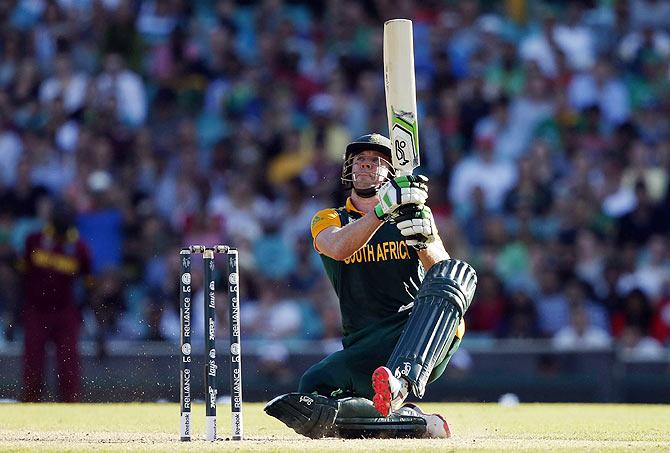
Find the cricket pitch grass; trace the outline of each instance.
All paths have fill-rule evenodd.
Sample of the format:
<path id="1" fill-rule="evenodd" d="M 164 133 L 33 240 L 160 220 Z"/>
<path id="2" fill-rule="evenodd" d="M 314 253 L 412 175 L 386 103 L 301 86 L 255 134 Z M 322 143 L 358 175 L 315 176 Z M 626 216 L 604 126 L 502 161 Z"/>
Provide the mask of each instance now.
<path id="1" fill-rule="evenodd" d="M 445 414 L 451 428 L 453 438 L 436 440 L 420 439 L 372 439 L 350 440 L 333 439 L 311 440 L 300 436 L 263 412 L 263 404 L 246 403 L 244 407 L 245 440 L 241 442 L 226 440 L 230 433 L 230 406 L 219 405 L 218 431 L 220 440 L 214 443 L 203 441 L 204 409 L 202 405 L 193 406 L 193 441 L 184 444 L 178 440 L 179 407 L 176 403 L 154 404 L 0 404 L 0 451 L 60 451 L 77 452 L 100 451 L 250 451 L 275 452 L 298 451 L 334 451 L 338 452 L 381 451 L 386 453 L 400 451 L 551 451 L 670 451 L 670 405 L 524 404 L 507 408 L 496 404 L 452 403 L 422 403 L 423 410 Z"/>

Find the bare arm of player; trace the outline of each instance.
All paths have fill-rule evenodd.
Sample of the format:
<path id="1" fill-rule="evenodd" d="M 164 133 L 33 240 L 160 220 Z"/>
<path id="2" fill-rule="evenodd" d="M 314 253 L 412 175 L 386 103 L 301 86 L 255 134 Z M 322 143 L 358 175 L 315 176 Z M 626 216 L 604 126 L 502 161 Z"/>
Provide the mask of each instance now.
<path id="1" fill-rule="evenodd" d="M 426 248 L 417 251 L 419 258 L 426 272 L 436 263 L 445 260 L 450 259 L 450 256 L 446 250 L 439 236 L 437 236 L 436 240 L 428 244 Z"/>
<path id="2" fill-rule="evenodd" d="M 349 257 L 366 244 L 383 223 L 372 211 L 354 222 L 349 223 L 342 227 L 331 226 L 325 229 L 318 234 L 315 239 L 315 244 L 319 252 L 336 260 L 341 261 Z"/>

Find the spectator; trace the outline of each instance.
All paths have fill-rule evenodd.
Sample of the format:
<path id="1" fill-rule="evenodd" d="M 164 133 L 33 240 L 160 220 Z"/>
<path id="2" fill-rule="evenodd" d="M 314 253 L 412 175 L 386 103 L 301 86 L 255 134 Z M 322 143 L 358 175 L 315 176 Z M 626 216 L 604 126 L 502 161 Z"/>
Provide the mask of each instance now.
<path id="1" fill-rule="evenodd" d="M 137 21 L 136 28 L 147 43 L 159 43 L 166 40 L 175 28 L 177 26 L 178 20 L 175 9 L 175 2 L 169 2 L 157 0 L 146 0 L 142 2 Z"/>
<path id="2" fill-rule="evenodd" d="M 567 57 L 570 68 L 575 71 L 587 70 L 593 65 L 595 57 L 595 52 L 594 50 L 595 42 L 592 29 L 582 24 L 584 3 L 574 0 L 569 2 L 567 9 L 565 22 L 556 26 L 553 31 L 553 38 L 558 46 Z"/>
<path id="3" fill-rule="evenodd" d="M 559 274 L 547 263 L 540 270 L 538 275 L 539 293 L 536 301 L 539 329 L 544 335 L 551 336 L 555 335 L 561 328 L 568 324 L 568 314 L 569 310 L 567 300 L 561 292 L 561 282 Z"/>
<path id="4" fill-rule="evenodd" d="M 257 272 L 259 272 L 265 277 L 275 280 L 283 279 L 289 276 L 295 270 L 296 262 L 296 256 L 293 248 L 289 246 L 289 242 L 282 236 L 276 219 L 268 219 L 263 226 L 263 232 L 256 242 L 253 250 L 254 260 L 258 263 Z"/>
<path id="5" fill-rule="evenodd" d="M 602 277 L 602 286 L 597 286 L 596 290 L 598 294 L 600 302 L 608 312 L 610 317 L 614 311 L 616 311 L 620 309 L 622 305 L 622 299 L 620 295 L 618 286 L 621 275 L 621 264 L 619 259 L 610 259 L 605 262 Z"/>
<path id="6" fill-rule="evenodd" d="M 650 199 L 655 204 L 662 200 L 668 188 L 668 177 L 667 170 L 654 163 L 654 159 L 655 151 L 644 143 L 640 141 L 636 141 L 632 145 L 630 152 L 630 165 L 624 170 L 622 182 L 623 185 L 634 189 L 637 182 L 643 181 Z"/>
<path id="7" fill-rule="evenodd" d="M 121 265 L 122 255 L 123 229 L 123 218 L 120 209 L 116 206 L 117 202 L 114 198 L 117 196 L 111 175 L 104 171 L 97 171 L 90 174 L 87 182 L 91 203 L 87 210 L 80 215 L 77 222 L 83 238 L 92 245 L 92 269 L 94 273 L 98 274 L 110 268 L 118 269 Z"/>
<path id="8" fill-rule="evenodd" d="M 505 311 L 505 315 L 498 331 L 498 336 L 504 338 L 515 338 L 519 339 L 526 338 L 538 338 L 541 334 L 538 324 L 538 316 L 533 299 L 525 292 L 521 290 L 517 290 L 512 293 L 508 306 Z"/>
<path id="9" fill-rule="evenodd" d="M 493 334 L 501 328 L 507 308 L 507 301 L 502 291 L 502 286 L 500 282 L 493 273 L 487 272 L 479 273 L 478 286 L 478 304 L 468 311 L 466 318 L 467 329 L 471 332 L 479 332 L 487 334 Z"/>
<path id="10" fill-rule="evenodd" d="M 652 301 L 656 301 L 660 298 L 663 285 L 670 277 L 670 265 L 667 248 L 667 242 L 664 236 L 658 235 L 654 235 L 650 239 L 646 247 L 644 261 L 639 264 L 637 268 L 632 274 L 628 274 L 621 277 L 619 284 L 622 289 L 631 288 L 637 288 L 644 292 L 647 297 Z"/>
<path id="11" fill-rule="evenodd" d="M 619 343 L 623 349 L 623 353 L 628 357 L 640 360 L 658 359 L 663 357 L 663 349 L 661 344 L 655 338 L 645 335 L 637 326 L 628 326 L 622 331 Z"/>
<path id="12" fill-rule="evenodd" d="M 288 278 L 288 285 L 292 296 L 298 298 L 303 298 L 310 295 L 316 288 L 320 280 L 321 275 L 319 266 L 312 254 L 312 243 L 304 240 L 296 242 L 297 262 L 295 267 Z M 309 237 L 309 232 L 305 231 L 302 235 Z"/>
<path id="13" fill-rule="evenodd" d="M 98 76 L 96 89 L 97 97 L 97 102 L 109 103 L 115 107 L 118 120 L 123 124 L 133 127 L 141 126 L 144 122 L 147 114 L 146 107 L 147 100 L 143 83 L 139 76 L 125 67 L 122 57 L 118 54 L 109 54 L 105 59 L 104 72 Z"/>
<path id="14" fill-rule="evenodd" d="M 622 308 L 614 313 L 612 317 L 612 332 L 615 337 L 621 337 L 628 328 L 633 328 L 627 333 L 633 338 L 637 338 L 640 336 L 646 336 L 649 331 L 653 312 L 650 302 L 644 292 L 639 289 L 634 289 L 625 296 L 623 301 Z"/>
<path id="15" fill-rule="evenodd" d="M 266 280 L 266 284 L 261 290 L 260 297 L 253 310 L 254 316 L 248 321 L 249 329 L 249 335 L 264 338 L 271 338 L 277 340 L 299 338 L 304 334 L 303 329 L 308 327 L 303 325 L 302 320 L 303 315 L 299 304 L 295 301 L 286 297 L 282 294 L 278 294 L 277 288 L 273 286 L 272 282 Z"/>
<path id="16" fill-rule="evenodd" d="M 256 193 L 252 184 L 247 181 L 241 180 L 234 183 L 229 194 L 223 194 L 213 197 L 210 201 L 210 212 L 223 220 L 223 228 L 227 237 L 234 241 L 243 238 L 253 241 L 262 235 L 261 220 L 270 211 L 270 203 L 261 195 Z M 235 214 L 233 220 L 231 213 Z"/>
<path id="17" fill-rule="evenodd" d="M 49 103 L 60 97 L 62 98 L 63 104 L 67 113 L 74 113 L 83 106 L 88 84 L 88 77 L 81 73 L 76 73 L 73 71 L 71 58 L 66 54 L 57 55 L 54 65 L 54 72 L 53 76 L 45 80 L 40 87 L 39 98 L 42 103 Z"/>
<path id="18" fill-rule="evenodd" d="M 629 105 L 629 94 L 624 84 L 617 77 L 610 62 L 600 58 L 591 71 L 578 75 L 573 79 L 568 88 L 568 94 L 571 105 L 579 111 L 596 104 L 600 107 L 604 119 L 610 128 L 621 124 L 628 119 L 630 114 Z"/>
<path id="19" fill-rule="evenodd" d="M 41 198 L 48 194 L 47 189 L 43 186 L 32 184 L 30 172 L 31 166 L 27 161 L 23 160 L 18 163 L 15 175 L 15 183 L 5 193 L 2 200 L 3 206 L 8 207 L 17 219 L 24 218 L 33 218 L 37 216 L 38 203 Z"/>
<path id="20" fill-rule="evenodd" d="M 540 181 L 536 172 L 530 157 L 523 157 L 518 160 L 517 170 L 518 178 L 518 183 L 506 193 L 503 207 L 506 213 L 512 215 L 520 209 L 530 209 L 532 218 L 542 216 L 550 211 L 553 201 L 553 195 L 547 186 Z"/>
<path id="21" fill-rule="evenodd" d="M 284 202 L 277 209 L 284 219 L 292 218 L 291 222 L 285 221 L 280 227 L 283 238 L 286 243 L 291 245 L 291 248 L 300 248 L 300 244 L 305 242 L 306 236 L 309 240 L 309 235 L 304 236 L 313 215 L 318 209 L 313 201 L 304 197 L 306 186 L 302 180 L 298 178 L 297 177 L 285 184 L 285 189 Z"/>
<path id="22" fill-rule="evenodd" d="M 652 201 L 644 181 L 638 180 L 635 186 L 635 190 L 636 206 L 631 212 L 621 217 L 617 222 L 617 239 L 618 243 L 622 243 L 633 242 L 636 246 L 641 246 L 646 243 L 655 234 L 661 234 L 664 230 L 664 217 L 657 204 Z"/>
<path id="23" fill-rule="evenodd" d="M 529 33 L 521 42 L 519 46 L 519 52 L 521 57 L 525 60 L 535 62 L 539 67 L 544 75 L 551 77 L 556 75 L 557 71 L 556 58 L 556 53 L 558 49 L 557 43 L 555 39 L 556 15 L 552 12 L 548 10 L 543 13 L 541 26 L 537 31 Z"/>
<path id="24" fill-rule="evenodd" d="M 585 229 L 582 229 L 577 232 L 577 257 L 575 267 L 575 273 L 578 278 L 587 283 L 596 291 L 601 290 L 603 283 L 602 278 L 604 270 L 604 264 L 605 254 L 600 240 L 593 232 Z"/>
<path id="25" fill-rule="evenodd" d="M 517 157 L 523 152 L 524 140 L 518 133 L 520 129 L 516 128 L 510 120 L 510 112 L 509 114 L 510 100 L 506 97 L 501 97 L 491 106 L 491 114 L 480 120 L 475 127 L 475 136 L 484 139 L 489 139 L 493 142 L 494 152 L 495 156 L 500 159 L 512 159 Z"/>
<path id="26" fill-rule="evenodd" d="M 646 27 L 640 30 L 634 30 L 627 34 L 621 41 L 619 45 L 618 54 L 623 61 L 630 64 L 640 64 L 642 58 L 651 54 L 664 58 L 670 55 L 670 37 L 664 30 L 655 30 L 650 27 Z"/>
<path id="27" fill-rule="evenodd" d="M 592 288 L 585 282 L 575 278 L 566 282 L 564 293 L 568 303 L 570 312 L 577 306 L 583 307 L 587 314 L 589 323 L 596 327 L 608 332 L 610 328 L 608 315 L 605 309 L 592 298 Z"/>
<path id="28" fill-rule="evenodd" d="M 609 346 L 611 342 L 609 334 L 603 329 L 590 323 L 588 310 L 583 305 L 576 305 L 571 307 L 570 316 L 570 324 L 557 332 L 552 339 L 552 344 L 559 349 L 594 349 L 603 348 Z"/>
<path id="29" fill-rule="evenodd" d="M 557 22 L 555 13 L 545 10 L 541 28 L 536 33 L 532 33 L 521 42 L 520 53 L 523 58 L 537 63 L 545 76 L 552 77 L 558 75 L 558 54 L 561 53 L 567 56 L 570 68 L 575 71 L 586 70 L 592 66 L 594 58 L 594 38 L 591 30 L 580 23 L 583 15 L 581 2 L 570 1 L 567 12 L 567 20 L 563 23 Z"/>
<path id="30" fill-rule="evenodd" d="M 462 226 L 466 227 L 464 232 L 470 246 L 478 248 L 484 245 L 485 239 L 485 227 L 489 218 L 489 213 L 486 206 L 483 191 L 480 186 L 475 186 L 472 190 L 471 198 L 469 203 L 464 203 L 457 205 L 455 214 Z"/>
<path id="31" fill-rule="evenodd" d="M 487 209 L 494 212 L 499 211 L 502 207 L 504 195 L 516 181 L 516 170 L 510 162 L 505 160 L 496 160 L 493 153 L 493 143 L 491 139 L 486 137 L 478 137 L 473 155 L 459 162 L 453 171 L 453 175 L 449 189 L 450 200 L 456 206 L 467 204 L 475 187 L 481 187 Z"/>
<path id="32" fill-rule="evenodd" d="M 658 0 L 633 0 L 630 2 L 631 14 L 631 26 L 636 29 L 647 27 L 661 28 L 668 29 L 670 26 L 670 6 L 665 2 Z"/>

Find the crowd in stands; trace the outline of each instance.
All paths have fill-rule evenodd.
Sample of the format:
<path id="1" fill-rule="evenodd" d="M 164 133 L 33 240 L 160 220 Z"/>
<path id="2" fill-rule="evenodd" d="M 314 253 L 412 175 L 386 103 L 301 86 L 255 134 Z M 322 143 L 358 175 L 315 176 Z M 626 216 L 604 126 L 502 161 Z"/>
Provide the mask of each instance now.
<path id="1" fill-rule="evenodd" d="M 322 0 L 318 1 L 144 0 L 17 0 L 0 2 L 0 312 L 5 341 L 21 335 L 21 274 L 16 265 L 28 233 L 43 226 L 55 199 L 66 199 L 77 208 L 77 228 L 92 250 L 95 292 L 82 299 L 85 337 L 176 341 L 179 330 L 178 299 L 179 248 L 186 244 L 234 244 L 240 249 L 243 336 L 251 340 L 339 339 L 339 308 L 309 236 L 310 218 L 319 209 L 342 205 L 346 197 L 339 180 L 344 148 L 350 139 L 369 132 L 387 133 L 382 66 L 382 26 L 387 14 L 413 19 L 422 165 L 419 171 L 430 178 L 430 202 L 448 252 L 472 263 L 479 273 L 479 290 L 466 319 L 468 335 L 496 338 L 550 338 L 558 348 L 618 345 L 654 357 L 670 346 L 670 3 L 660 0 L 522 1 L 401 1 L 388 8 L 387 1 Z M 202 264 L 193 261 L 195 293 L 201 297 Z M 221 292 L 225 290 L 225 262 L 217 259 Z M 202 325 L 202 308 L 193 322 L 196 338 Z"/>

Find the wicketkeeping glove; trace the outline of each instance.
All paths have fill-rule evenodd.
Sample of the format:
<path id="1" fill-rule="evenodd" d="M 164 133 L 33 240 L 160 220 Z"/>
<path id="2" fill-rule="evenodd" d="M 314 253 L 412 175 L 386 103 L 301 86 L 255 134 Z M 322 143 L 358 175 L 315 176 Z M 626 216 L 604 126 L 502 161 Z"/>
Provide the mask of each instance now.
<path id="1" fill-rule="evenodd" d="M 403 205 L 423 205 L 427 198 L 427 177 L 420 175 L 410 175 L 397 177 L 388 181 L 380 188 L 379 193 L 380 201 L 375 207 L 374 211 L 377 217 L 381 220 L 388 221 L 399 207 Z"/>
<path id="2" fill-rule="evenodd" d="M 406 241 L 407 245 L 419 250 L 426 248 L 428 244 L 436 240 L 438 234 L 437 229 L 431 209 L 426 206 L 414 206 L 404 206 L 398 210 L 397 215 L 394 219 L 398 228 L 403 236 L 406 237 Z"/>

